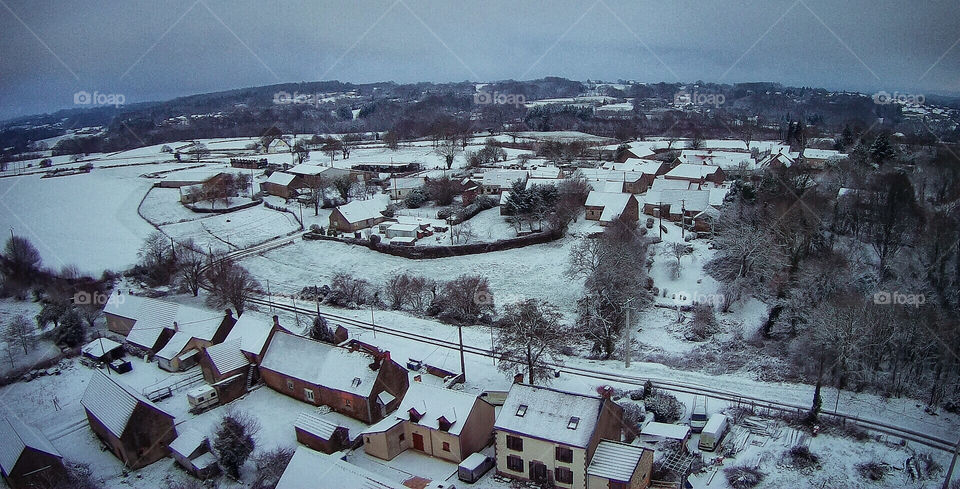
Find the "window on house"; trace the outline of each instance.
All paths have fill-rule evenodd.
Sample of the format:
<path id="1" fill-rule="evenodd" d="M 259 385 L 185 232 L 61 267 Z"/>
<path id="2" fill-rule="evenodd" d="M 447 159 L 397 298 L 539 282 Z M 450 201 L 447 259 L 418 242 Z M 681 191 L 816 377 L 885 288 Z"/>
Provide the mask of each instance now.
<path id="1" fill-rule="evenodd" d="M 344 403 L 345 407 L 349 408 L 352 407 L 352 404 L 350 399 L 344 399 Z"/>
<path id="2" fill-rule="evenodd" d="M 450 452 L 450 446 L 449 442 L 442 442 L 442 450 L 446 452 Z"/>
<path id="3" fill-rule="evenodd" d="M 555 457 L 557 461 L 569 463 L 573 462 L 573 453 L 571 449 L 566 447 L 562 447 L 558 446 L 555 450 Z"/>
<path id="4" fill-rule="evenodd" d="M 523 461 L 521 457 L 514 455 L 509 455 L 507 458 L 507 468 L 512 471 L 519 472 L 523 472 Z"/>
<path id="5" fill-rule="evenodd" d="M 517 413 L 516 411 L 516 416 L 520 417 L 524 416 L 526 412 L 528 407 L 527 405 L 523 405 L 521 404 L 518 408 Z"/>
<path id="6" fill-rule="evenodd" d="M 315 402 L 314 392 L 310 389 L 305 387 L 304 392 L 305 398 L 311 402 Z"/>
<path id="7" fill-rule="evenodd" d="M 288 390 L 294 390 L 294 383 L 292 379 L 287 379 L 286 383 L 287 385 Z"/>
<path id="8" fill-rule="evenodd" d="M 506 444 L 508 449 L 518 451 L 523 451 L 523 439 L 515 436 L 507 435 L 506 438 Z"/>
<path id="9" fill-rule="evenodd" d="M 567 425 L 568 429 L 572 429 L 573 430 L 577 429 L 580 419 L 579 417 L 571 417 Z"/>
<path id="10" fill-rule="evenodd" d="M 557 467 L 555 470 L 555 478 L 557 482 L 565 484 L 573 484 L 573 471 L 565 467 Z"/>

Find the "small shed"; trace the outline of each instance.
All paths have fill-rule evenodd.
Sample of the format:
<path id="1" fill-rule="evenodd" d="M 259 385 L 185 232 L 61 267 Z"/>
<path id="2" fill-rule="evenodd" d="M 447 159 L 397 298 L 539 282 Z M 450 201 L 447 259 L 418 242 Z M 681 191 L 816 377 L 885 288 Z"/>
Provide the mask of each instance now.
<path id="1" fill-rule="evenodd" d="M 684 447 L 690 436 L 691 430 L 690 426 L 655 422 L 650 422 L 642 429 L 639 437 L 643 445 L 651 447 L 664 440 L 679 440 Z"/>
<path id="2" fill-rule="evenodd" d="M 299 414 L 294 424 L 297 441 L 310 448 L 324 453 L 331 454 L 349 447 L 350 442 L 348 428 L 330 420 L 309 412 L 304 412 Z"/>
<path id="3" fill-rule="evenodd" d="M 206 479 L 219 474 L 219 467 L 214 456 L 210 451 L 209 439 L 202 433 L 196 429 L 188 428 L 169 445 L 170 452 L 175 461 L 188 472 L 199 479 Z"/>
<path id="4" fill-rule="evenodd" d="M 101 337 L 94 340 L 83 346 L 81 350 L 83 355 L 94 360 L 101 362 L 110 362 L 114 360 L 122 358 L 124 354 L 121 344 L 110 339 Z"/>
<path id="5" fill-rule="evenodd" d="M 22 489 L 42 487 L 58 482 L 65 478 L 66 474 L 61 455 L 38 429 L 25 423 L 13 414 L 0 415 L 0 474 L 9 486 L 14 489 Z"/>

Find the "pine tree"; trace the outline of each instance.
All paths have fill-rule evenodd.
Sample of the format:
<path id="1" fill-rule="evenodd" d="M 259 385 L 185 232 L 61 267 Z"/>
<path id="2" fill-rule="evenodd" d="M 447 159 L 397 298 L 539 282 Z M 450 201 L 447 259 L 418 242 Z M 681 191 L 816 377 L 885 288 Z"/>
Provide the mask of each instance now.
<path id="1" fill-rule="evenodd" d="M 221 466 L 233 477 L 239 479 L 240 475 L 240 469 L 254 450 L 256 444 L 253 436 L 259 428 L 259 424 L 252 418 L 245 414 L 236 412 L 229 412 L 223 417 L 214 437 L 213 447 Z"/>
<path id="2" fill-rule="evenodd" d="M 56 332 L 56 343 L 70 347 L 74 347 L 82 344 L 85 338 L 85 328 L 83 319 L 79 312 L 72 308 L 70 308 L 63 314 L 60 325 Z"/>
<path id="3" fill-rule="evenodd" d="M 894 152 L 885 134 L 879 134 L 875 139 L 870 148 L 869 152 L 872 161 L 878 165 L 882 165 L 887 160 L 894 156 Z"/>

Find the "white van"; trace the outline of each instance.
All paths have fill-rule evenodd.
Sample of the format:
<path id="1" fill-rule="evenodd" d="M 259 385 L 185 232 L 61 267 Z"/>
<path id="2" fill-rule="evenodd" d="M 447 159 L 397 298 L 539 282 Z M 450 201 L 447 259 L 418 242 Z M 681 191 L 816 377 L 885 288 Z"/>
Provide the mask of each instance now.
<path id="1" fill-rule="evenodd" d="M 700 440 L 698 445 L 699 449 L 707 451 L 714 451 L 719 445 L 728 428 L 728 421 L 726 416 L 720 412 L 710 417 L 703 429 L 700 435 Z"/>
<path id="2" fill-rule="evenodd" d="M 708 421 L 707 415 L 706 396 L 695 396 L 694 399 L 689 424 L 694 433 L 700 433 Z"/>

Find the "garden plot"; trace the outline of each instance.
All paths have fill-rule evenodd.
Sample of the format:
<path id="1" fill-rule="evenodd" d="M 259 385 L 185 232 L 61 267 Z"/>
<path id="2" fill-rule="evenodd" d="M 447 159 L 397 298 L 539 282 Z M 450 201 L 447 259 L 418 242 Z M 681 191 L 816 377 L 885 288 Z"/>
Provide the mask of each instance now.
<path id="1" fill-rule="evenodd" d="M 161 226 L 163 232 L 177 240 L 193 239 L 195 243 L 205 249 L 228 251 L 249 247 L 299 230 L 300 226 L 295 217 L 289 213 L 268 209 L 262 206 L 257 206 L 223 214 L 216 214 L 200 219 Z"/>
<path id="2" fill-rule="evenodd" d="M 179 202 L 180 196 L 180 189 L 155 187 L 150 189 L 140 206 L 140 212 L 143 217 L 155 225 L 160 226 L 205 218 L 210 216 L 209 214 L 197 213 L 192 211 L 184 206 Z"/>

